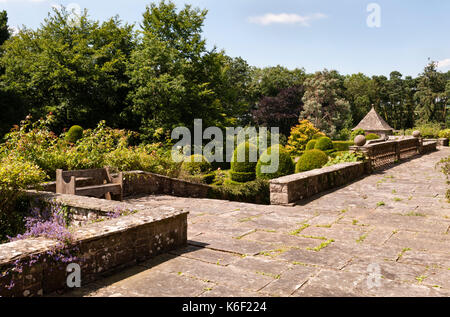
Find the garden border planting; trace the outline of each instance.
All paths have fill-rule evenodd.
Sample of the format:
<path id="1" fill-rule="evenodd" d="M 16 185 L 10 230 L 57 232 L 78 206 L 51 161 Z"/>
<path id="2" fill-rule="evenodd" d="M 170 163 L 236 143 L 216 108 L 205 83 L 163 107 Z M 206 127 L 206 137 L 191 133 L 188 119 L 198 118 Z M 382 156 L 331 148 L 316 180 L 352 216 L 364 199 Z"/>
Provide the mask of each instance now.
<path id="1" fill-rule="evenodd" d="M 177 248 L 187 245 L 187 217 L 188 213 L 171 207 L 144 208 L 125 203 L 80 196 L 35 192 L 30 192 L 30 195 L 46 200 L 52 200 L 74 209 L 86 211 L 96 214 L 104 214 L 108 212 L 127 209 L 137 212 L 131 215 L 89 224 L 73 229 L 74 242 L 64 250 L 77 250 L 75 263 L 79 264 L 81 268 L 81 278 L 82 284 L 88 283 L 101 278 L 105 275 Z M 66 280 L 69 273 L 66 272 L 66 265 L 57 260 L 52 260 L 50 255 L 59 242 L 43 238 L 35 238 L 16 241 L 0 245 L 0 273 L 13 272 L 9 274 L 0 274 L 0 296 L 41 296 L 59 290 L 67 289 Z M 27 263 L 19 270 L 13 270 L 19 263 Z"/>

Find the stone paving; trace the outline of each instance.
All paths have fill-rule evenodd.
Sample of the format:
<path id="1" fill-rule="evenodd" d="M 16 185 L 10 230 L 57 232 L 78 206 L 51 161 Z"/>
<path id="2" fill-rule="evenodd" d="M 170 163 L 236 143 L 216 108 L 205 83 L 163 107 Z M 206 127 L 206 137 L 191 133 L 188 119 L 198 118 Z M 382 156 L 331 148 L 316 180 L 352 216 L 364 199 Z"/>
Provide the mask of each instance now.
<path id="1" fill-rule="evenodd" d="M 445 149 L 407 161 L 294 207 L 267 206 L 215 200 L 179 198 L 167 196 L 151 196 L 129 199 L 128 203 L 145 206 L 166 206 L 181 207 L 190 212 L 188 220 L 188 247 L 140 264 L 75 291 L 65 296 L 197 296 L 201 297 L 232 296 L 401 296 L 450 296 L 450 205 L 445 198 L 447 187 L 445 178 L 435 166 L 440 159 L 450 155 L 450 149 Z"/>

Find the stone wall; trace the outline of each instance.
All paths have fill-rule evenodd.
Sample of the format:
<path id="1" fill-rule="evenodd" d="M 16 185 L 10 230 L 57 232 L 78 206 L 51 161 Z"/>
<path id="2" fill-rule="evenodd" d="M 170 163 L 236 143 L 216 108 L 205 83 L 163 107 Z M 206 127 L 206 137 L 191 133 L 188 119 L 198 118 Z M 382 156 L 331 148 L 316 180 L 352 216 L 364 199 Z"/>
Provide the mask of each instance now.
<path id="1" fill-rule="evenodd" d="M 148 172 L 138 171 L 130 171 L 124 172 L 123 193 L 123 197 L 138 195 L 160 194 L 165 195 L 170 195 L 182 197 L 205 198 L 207 197 L 211 187 L 204 184 L 200 184 L 156 174 Z M 56 182 L 49 182 L 41 185 L 40 190 L 48 192 L 56 193 Z M 77 186 L 81 187 L 90 185 L 86 179 L 77 179 Z"/>
<path id="2" fill-rule="evenodd" d="M 354 163 L 344 163 L 296 174 L 290 175 L 275 179 L 270 181 L 270 196 L 271 204 L 276 205 L 287 205 L 308 198 L 321 192 L 347 184 L 371 172 L 370 167 L 366 162 L 356 162 Z"/>
<path id="3" fill-rule="evenodd" d="M 75 227 L 73 232 L 74 242 L 72 246 L 63 250 L 72 250 L 71 254 L 76 254 L 77 258 L 72 262 L 80 265 L 82 285 L 103 277 L 125 267 L 177 248 L 185 246 L 187 242 L 187 213 L 168 206 L 162 206 L 155 208 L 140 208 L 129 204 L 86 197 L 45 193 L 45 199 L 51 199 L 76 209 L 89 211 L 99 214 L 124 208 L 137 212 L 131 215 L 89 224 L 82 227 Z M 57 246 L 57 241 L 42 238 L 17 241 L 0 245 L 0 296 L 41 296 L 59 290 L 67 289 L 66 281 L 67 275 L 66 270 L 68 263 L 64 263 L 49 252 Z M 3 274 L 18 266 L 17 263 L 26 263 L 18 272 Z M 15 285 L 9 290 L 7 286 L 11 285 L 11 277 Z"/>
<path id="4" fill-rule="evenodd" d="M 140 171 L 132 171 L 128 172 L 124 172 L 124 179 L 123 188 L 125 197 L 128 196 L 150 194 L 156 194 L 169 195 L 183 197 L 204 198 L 208 197 L 208 193 L 210 189 L 210 186 L 191 182 L 179 179 L 172 178 L 152 173 Z"/>

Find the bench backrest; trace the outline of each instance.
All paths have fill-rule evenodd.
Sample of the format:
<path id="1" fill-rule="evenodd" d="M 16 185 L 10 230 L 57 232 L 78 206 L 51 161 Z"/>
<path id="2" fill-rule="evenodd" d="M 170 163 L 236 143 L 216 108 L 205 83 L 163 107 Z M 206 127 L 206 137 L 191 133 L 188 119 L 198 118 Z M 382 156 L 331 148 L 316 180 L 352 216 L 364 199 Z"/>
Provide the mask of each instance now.
<path id="1" fill-rule="evenodd" d="M 72 177 L 79 178 L 90 178 L 92 185 L 100 185 L 106 183 L 111 183 L 112 181 L 108 168 L 101 168 L 99 169 L 79 170 L 69 171 L 57 170 L 57 180 L 60 176 L 66 183 L 70 183 Z"/>

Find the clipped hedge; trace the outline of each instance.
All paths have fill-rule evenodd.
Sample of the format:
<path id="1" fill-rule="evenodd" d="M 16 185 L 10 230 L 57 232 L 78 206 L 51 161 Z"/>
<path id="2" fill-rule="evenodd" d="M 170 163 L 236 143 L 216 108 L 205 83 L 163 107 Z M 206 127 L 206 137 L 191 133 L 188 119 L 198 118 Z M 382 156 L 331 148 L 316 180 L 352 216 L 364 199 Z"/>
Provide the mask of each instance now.
<path id="1" fill-rule="evenodd" d="M 310 140 L 307 144 L 306 146 L 306 150 L 311 150 L 315 148 L 317 141 L 316 139 L 312 139 L 314 140 Z"/>
<path id="2" fill-rule="evenodd" d="M 256 146 L 248 142 L 239 145 L 236 149 L 233 154 L 231 165 L 231 170 L 230 174 L 232 180 L 239 182 L 245 182 L 256 179 L 256 174 L 255 174 L 257 162 L 250 162 L 250 153 L 258 153 Z M 245 159 L 242 161 L 238 161 L 238 159 Z M 241 155 L 238 158 L 238 153 Z"/>
<path id="3" fill-rule="evenodd" d="M 348 151 L 350 146 L 353 146 L 354 144 L 354 142 L 352 141 L 333 141 L 333 148 L 337 151 Z"/>
<path id="4" fill-rule="evenodd" d="M 328 161 L 328 157 L 324 152 L 320 150 L 314 149 L 315 150 L 306 151 L 299 159 L 296 165 L 296 169 L 295 172 L 298 173 L 315 169 L 320 168 L 325 165 Z"/>
<path id="5" fill-rule="evenodd" d="M 376 134 L 372 133 L 367 135 L 366 134 L 366 139 L 367 141 L 372 140 L 376 140 L 380 138 L 380 136 Z"/>
<path id="6" fill-rule="evenodd" d="M 285 148 L 279 145 L 275 145 L 267 149 L 261 156 L 257 164 L 256 169 L 256 174 L 257 178 L 269 180 L 287 175 L 293 174 L 295 171 L 295 166 L 290 155 Z M 271 165 L 271 155 L 277 155 L 279 159 L 279 163 L 277 171 L 273 173 L 262 173 L 262 167 Z"/>
<path id="7" fill-rule="evenodd" d="M 207 173 L 211 171 L 212 167 L 211 165 L 203 155 L 202 155 L 195 154 L 185 158 L 184 160 L 181 168 L 186 172 L 192 175 L 198 174 L 201 173 Z"/>
<path id="8" fill-rule="evenodd" d="M 257 180 L 244 183 L 236 183 L 228 181 L 221 185 L 220 186 L 212 185 L 210 190 L 207 196 L 212 199 L 222 199 L 226 200 L 270 205 L 270 186 L 268 181 L 259 179 Z"/>
<path id="9" fill-rule="evenodd" d="M 328 137 L 322 137 L 317 140 L 317 141 L 314 149 L 321 150 L 321 151 L 332 150 L 333 148 L 333 144 L 332 140 Z"/>
<path id="10" fill-rule="evenodd" d="M 83 129 L 82 127 L 78 125 L 75 125 L 70 128 L 65 137 L 65 140 L 71 143 L 75 143 L 74 144 L 80 139 L 83 137 Z"/>

